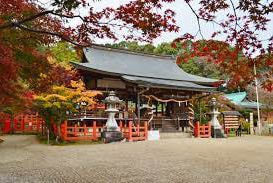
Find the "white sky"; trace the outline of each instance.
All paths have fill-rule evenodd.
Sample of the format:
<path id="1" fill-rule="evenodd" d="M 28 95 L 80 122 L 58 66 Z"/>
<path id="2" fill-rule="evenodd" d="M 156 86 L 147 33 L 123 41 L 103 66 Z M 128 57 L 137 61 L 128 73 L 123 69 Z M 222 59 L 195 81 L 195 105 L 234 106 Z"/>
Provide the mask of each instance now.
<path id="1" fill-rule="evenodd" d="M 172 32 L 172 33 L 168 32 L 164 33 L 158 38 L 154 40 L 154 44 L 158 44 L 164 42 L 169 42 L 175 39 L 176 38 L 181 36 L 186 33 L 190 33 L 194 35 L 195 35 L 198 29 L 198 27 L 195 15 L 191 12 L 190 8 L 187 5 L 183 0 L 177 0 L 173 3 L 166 3 L 164 7 L 164 9 L 169 9 L 173 10 L 176 14 L 176 18 L 178 26 L 180 27 L 180 31 L 177 33 Z M 127 0 L 104 0 L 100 1 L 95 4 L 95 9 L 100 10 L 110 5 L 110 7 L 117 7 L 122 4 L 123 4 L 130 1 Z M 205 38 L 209 38 L 210 36 L 218 26 L 211 23 L 207 23 L 203 21 L 201 21 L 202 30 L 204 30 L 202 32 Z M 96 42 L 99 43 L 113 42 L 114 41 L 108 40 L 103 39 L 105 40 L 96 39 Z M 194 7 L 198 8 L 198 4 L 194 3 L 193 6 Z M 112 2 L 115 1 L 114 5 Z M 199 34 L 199 38 L 201 38 L 200 36 Z M 119 37 L 122 38 L 122 36 Z"/>
<path id="2" fill-rule="evenodd" d="M 176 12 L 176 16 L 177 24 L 180 28 L 180 31 L 177 33 L 169 33 L 171 32 L 164 33 L 159 37 L 153 41 L 154 44 L 158 44 L 164 42 L 170 42 L 176 38 L 181 36 L 186 33 L 191 33 L 189 34 L 195 35 L 198 29 L 197 21 L 195 16 L 187 5 L 183 0 L 177 0 L 172 3 L 166 3 L 162 9 L 170 9 Z M 131 0 L 99 0 L 101 1 L 93 0 L 87 0 L 93 6 L 95 10 L 101 10 L 106 7 L 111 7 L 116 8 L 123 4 L 127 3 Z M 210 38 L 211 34 L 217 30 L 221 30 L 218 25 L 200 20 L 202 32 L 206 40 Z M 273 34 L 273 21 L 271 21 L 268 26 L 269 29 L 265 32 L 258 33 L 261 39 L 265 39 L 271 37 Z M 99 44 L 102 43 L 102 44 L 109 43 L 113 43 L 113 40 L 105 39 L 95 39 L 95 42 Z M 217 15 L 217 20 L 220 21 L 224 19 L 227 12 L 230 11 L 232 14 L 232 9 L 226 11 L 222 14 Z M 119 38 L 118 42 L 122 40 L 122 36 L 125 32 L 117 30 L 116 33 L 118 38 Z M 199 6 L 198 1 L 191 2 L 193 8 L 197 10 Z M 81 9 L 79 13 L 82 15 L 86 14 L 88 11 L 88 9 Z M 220 40 L 225 40 L 225 35 L 221 34 L 220 37 L 214 38 Z M 40 0 L 49 5 L 52 0 Z M 76 25 L 78 20 L 73 20 L 69 25 Z M 272 14 L 268 16 L 273 20 L 273 16 Z M 234 0 L 235 6 L 239 1 Z M 199 39 L 202 37 L 198 34 L 197 39 Z M 269 1 L 265 0 L 267 2 Z M 266 42 L 263 43 L 266 44 Z"/>
<path id="3" fill-rule="evenodd" d="M 181 36 L 186 33 L 190 33 L 193 35 L 197 34 L 198 26 L 197 21 L 195 16 L 187 5 L 183 0 L 177 0 L 173 3 L 166 3 L 164 8 L 173 10 L 176 14 L 176 18 L 178 26 L 180 27 L 180 31 L 177 33 L 169 33 L 171 32 L 164 33 L 158 38 L 153 41 L 154 44 L 158 44 L 164 42 L 170 42 L 176 38 Z M 200 20 L 201 22 L 202 33 L 205 38 L 209 39 L 212 33 L 216 30 L 221 30 L 218 25 Z M 95 9 L 99 10 L 105 7 L 117 7 L 122 4 L 130 1 L 126 0 L 104 0 L 95 3 Z M 273 21 L 271 21 L 268 26 L 269 29 L 265 32 L 258 33 L 261 39 L 265 39 L 271 37 L 273 34 Z M 233 13 L 231 9 L 226 11 L 222 14 L 217 15 L 217 20 L 223 20 L 227 12 Z M 101 40 L 96 38 L 95 43 L 112 43 L 113 41 L 106 39 Z M 197 10 L 199 6 L 198 1 L 195 1 L 195 3 L 191 3 L 193 8 Z M 221 35 L 215 38 L 221 40 L 225 40 L 225 35 Z M 272 14 L 268 16 L 273 20 L 273 16 Z M 200 34 L 198 34 L 197 39 L 201 39 Z M 238 2 L 235 1 L 235 6 Z M 121 34 L 119 37 L 122 38 Z M 118 40 L 121 41 L 122 39 Z M 122 32 L 119 33 L 122 34 Z M 266 42 L 263 43 L 266 44 Z"/>

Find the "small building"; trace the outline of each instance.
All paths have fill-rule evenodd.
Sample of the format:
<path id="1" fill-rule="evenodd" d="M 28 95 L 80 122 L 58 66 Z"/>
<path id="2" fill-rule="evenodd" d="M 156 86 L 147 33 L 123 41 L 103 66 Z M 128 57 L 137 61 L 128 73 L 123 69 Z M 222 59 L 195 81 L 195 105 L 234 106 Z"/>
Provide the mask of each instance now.
<path id="1" fill-rule="evenodd" d="M 147 54 L 120 49 L 115 49 L 97 45 L 93 45 L 92 47 L 83 49 L 83 58 L 81 63 L 73 62 L 74 67 L 78 69 L 83 78 L 88 89 L 93 90 L 98 90 L 105 94 L 104 98 L 109 91 L 115 91 L 117 96 L 126 104 L 122 107 L 121 114 L 117 116 L 118 120 L 135 121 L 133 122 L 149 121 L 149 128 L 155 128 L 164 131 L 182 131 L 184 127 L 192 125 L 194 112 L 191 104 L 191 100 L 198 95 L 207 94 L 215 91 L 219 81 L 214 79 L 211 79 L 189 74 L 182 70 L 176 63 L 176 58 L 172 56 L 163 56 Z M 103 122 L 106 122 L 106 118 L 97 114 L 93 114 L 89 119 L 99 119 Z"/>
<path id="2" fill-rule="evenodd" d="M 245 92 L 238 92 L 234 93 L 226 94 L 223 96 L 228 99 L 233 103 L 237 105 L 242 108 L 251 109 L 257 109 L 257 104 L 256 102 L 247 100 L 247 93 Z M 259 104 L 260 107 L 262 107 L 262 104 Z"/>
<path id="3" fill-rule="evenodd" d="M 247 109 L 254 111 L 258 110 L 257 109 L 257 102 L 255 101 L 251 101 L 247 99 L 247 93 L 245 92 L 237 92 L 235 93 L 225 94 L 224 97 L 228 99 L 233 103 L 238 106 L 242 108 Z M 261 110 L 261 122 L 263 123 L 270 124 L 272 127 L 273 123 L 273 106 L 271 111 L 271 109 L 268 110 L 263 104 L 259 103 L 259 106 Z"/>

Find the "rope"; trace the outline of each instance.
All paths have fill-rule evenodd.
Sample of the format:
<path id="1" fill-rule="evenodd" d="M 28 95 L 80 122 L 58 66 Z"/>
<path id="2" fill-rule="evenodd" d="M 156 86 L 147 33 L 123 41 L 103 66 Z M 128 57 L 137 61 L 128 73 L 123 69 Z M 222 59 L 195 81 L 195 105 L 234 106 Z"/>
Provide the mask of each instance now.
<path id="1" fill-rule="evenodd" d="M 153 98 L 157 101 L 167 103 L 168 102 L 172 102 L 170 101 L 174 102 L 181 103 L 186 103 L 190 100 L 183 100 L 169 99 L 163 100 L 165 99 L 161 99 L 153 95 L 141 95 L 143 96 L 147 98 L 148 98 L 149 101 L 152 97 Z"/>

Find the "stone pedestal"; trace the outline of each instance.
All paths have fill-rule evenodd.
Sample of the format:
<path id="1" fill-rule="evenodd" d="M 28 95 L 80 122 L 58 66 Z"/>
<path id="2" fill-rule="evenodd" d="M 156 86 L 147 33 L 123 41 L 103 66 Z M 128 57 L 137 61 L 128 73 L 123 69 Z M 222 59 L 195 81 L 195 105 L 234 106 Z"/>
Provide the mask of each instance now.
<path id="1" fill-rule="evenodd" d="M 223 130 L 218 128 L 214 128 L 212 125 L 211 129 L 211 133 L 213 138 L 224 138 L 227 136 L 225 135 Z"/>
<path id="2" fill-rule="evenodd" d="M 102 132 L 101 136 L 103 140 L 104 144 L 105 143 L 117 142 L 123 140 L 123 136 L 121 132 L 119 131 L 108 131 L 106 130 Z"/>

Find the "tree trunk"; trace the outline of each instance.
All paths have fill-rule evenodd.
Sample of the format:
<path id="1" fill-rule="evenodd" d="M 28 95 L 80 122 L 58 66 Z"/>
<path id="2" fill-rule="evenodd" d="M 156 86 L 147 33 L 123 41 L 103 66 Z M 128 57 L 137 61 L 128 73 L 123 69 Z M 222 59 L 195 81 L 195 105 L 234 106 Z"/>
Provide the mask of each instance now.
<path id="1" fill-rule="evenodd" d="M 58 122 L 57 126 L 57 130 L 56 143 L 57 143 L 61 142 L 59 140 L 61 137 L 61 126 Z"/>

